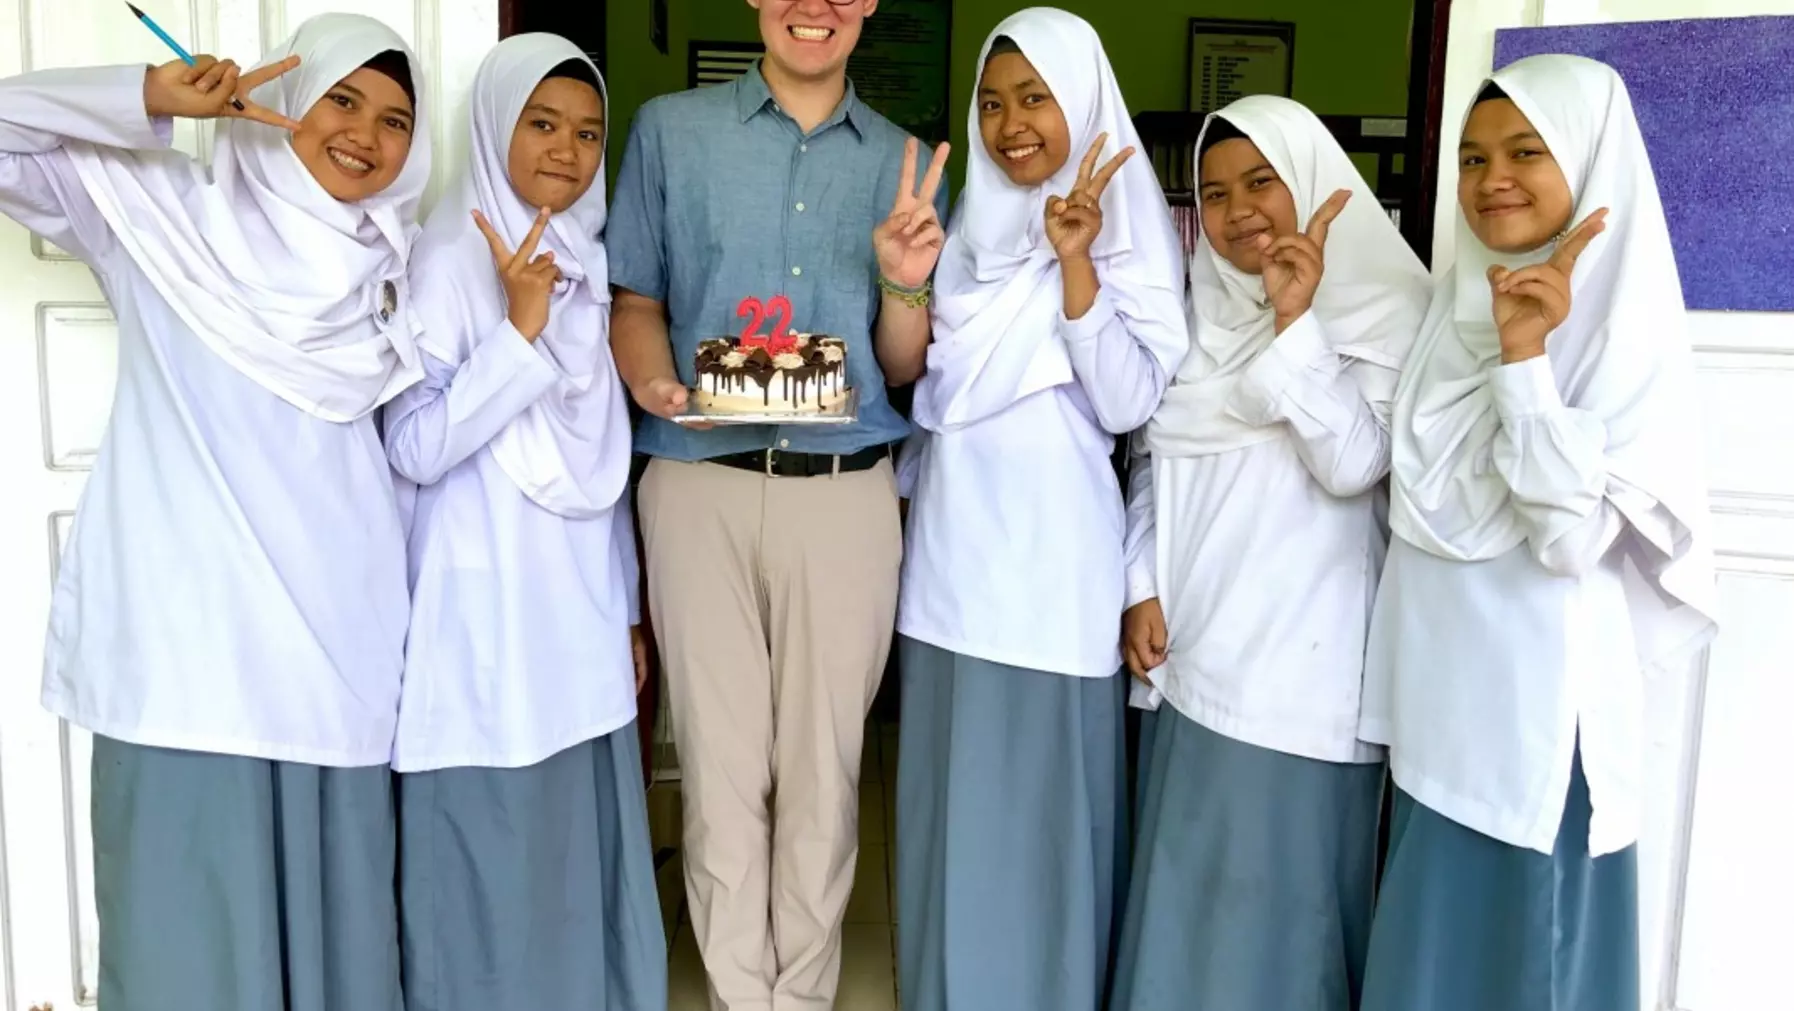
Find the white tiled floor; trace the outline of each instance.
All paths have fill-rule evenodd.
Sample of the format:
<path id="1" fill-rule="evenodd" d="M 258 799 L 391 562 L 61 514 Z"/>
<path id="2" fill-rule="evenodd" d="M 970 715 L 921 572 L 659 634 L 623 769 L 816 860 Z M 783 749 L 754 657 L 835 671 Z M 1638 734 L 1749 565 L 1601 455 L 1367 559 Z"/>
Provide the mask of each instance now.
<path id="1" fill-rule="evenodd" d="M 862 773 L 860 812 L 861 843 L 854 890 L 850 899 L 844 927 L 843 967 L 835 1011 L 899 1011 L 895 971 L 895 906 L 891 858 L 895 812 L 897 730 L 894 725 L 868 724 Z M 659 876 L 661 900 L 671 948 L 669 1011 L 708 1011 L 702 964 L 684 911 L 682 870 L 676 855 L 662 865 Z M 655 810 L 657 835 L 677 828 L 676 799 L 660 793 L 676 784 L 657 785 L 650 795 L 650 807 Z"/>

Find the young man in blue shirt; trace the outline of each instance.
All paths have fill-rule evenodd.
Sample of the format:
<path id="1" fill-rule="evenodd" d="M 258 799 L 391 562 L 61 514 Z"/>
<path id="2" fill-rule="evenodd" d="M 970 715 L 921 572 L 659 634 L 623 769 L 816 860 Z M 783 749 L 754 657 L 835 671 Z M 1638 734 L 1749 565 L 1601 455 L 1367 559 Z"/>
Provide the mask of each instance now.
<path id="1" fill-rule="evenodd" d="M 665 671 L 683 779 L 685 874 L 693 925 L 717 1009 L 830 1009 L 840 969 L 840 931 L 857 855 L 857 793 L 863 728 L 890 646 L 903 542 L 890 451 L 909 431 L 885 391 L 921 376 L 929 338 L 929 281 L 942 244 L 944 144 L 925 165 L 918 142 L 858 100 L 846 76 L 846 61 L 879 0 L 747 0 L 757 10 L 766 58 L 732 84 L 664 96 L 643 106 L 633 123 L 605 235 L 613 287 L 612 346 L 622 378 L 646 414 L 636 449 L 652 458 L 639 490 L 651 606 Z M 849 425 L 686 428 L 669 421 L 687 405 L 698 341 L 735 332 L 738 302 L 787 295 L 796 329 L 844 339 L 849 383 L 859 392 L 857 420 Z"/>

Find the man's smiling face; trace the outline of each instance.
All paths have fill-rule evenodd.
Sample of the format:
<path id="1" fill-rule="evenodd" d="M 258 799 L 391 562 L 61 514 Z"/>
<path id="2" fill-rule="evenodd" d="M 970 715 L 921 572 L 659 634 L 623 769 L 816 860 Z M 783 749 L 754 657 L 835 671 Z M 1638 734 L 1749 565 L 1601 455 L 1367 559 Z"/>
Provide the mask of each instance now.
<path id="1" fill-rule="evenodd" d="M 748 0 L 758 11 L 759 26 L 768 57 L 785 75 L 802 80 L 823 79 L 843 71 L 850 55 L 860 36 L 863 20 L 877 9 L 878 0 L 848 0 L 844 3 L 827 0 Z"/>

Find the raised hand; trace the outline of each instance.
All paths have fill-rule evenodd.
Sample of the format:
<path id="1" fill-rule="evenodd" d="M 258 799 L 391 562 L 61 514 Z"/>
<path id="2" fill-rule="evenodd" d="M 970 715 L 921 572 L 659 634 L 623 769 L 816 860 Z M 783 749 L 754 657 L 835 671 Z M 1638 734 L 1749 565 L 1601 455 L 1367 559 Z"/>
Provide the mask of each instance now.
<path id="1" fill-rule="evenodd" d="M 543 207 L 519 250 L 513 254 L 480 210 L 472 211 L 474 220 L 484 235 L 491 250 L 507 300 L 507 315 L 512 325 L 527 340 L 533 343 L 545 327 L 549 317 L 550 301 L 555 286 L 562 274 L 554 263 L 554 253 L 550 251 L 535 256 L 535 250 L 550 220 L 551 211 Z"/>
<path id="2" fill-rule="evenodd" d="M 1163 664 L 1167 658 L 1168 636 L 1164 613 L 1159 598 L 1151 598 L 1128 609 L 1123 616 L 1122 645 L 1125 663 L 1131 674 L 1142 683 L 1152 684 L 1146 673 Z"/>
<path id="3" fill-rule="evenodd" d="M 1602 208 L 1590 215 L 1565 238 L 1545 263 L 1513 271 L 1496 264 L 1487 271 L 1493 297 L 1493 314 L 1498 329 L 1504 362 L 1513 363 L 1544 355 L 1547 336 L 1565 321 L 1571 310 L 1571 278 L 1576 262 L 1592 240 L 1604 230 L 1608 209 Z"/>
<path id="4" fill-rule="evenodd" d="M 1061 261 L 1085 258 L 1103 223 L 1100 198 L 1115 173 L 1136 152 L 1133 147 L 1126 148 L 1098 169 L 1095 164 L 1108 135 L 1104 133 L 1098 136 L 1086 153 L 1071 191 L 1064 197 L 1052 196 L 1045 203 L 1045 234 Z"/>
<path id="5" fill-rule="evenodd" d="M 1324 273 L 1324 247 L 1331 224 L 1343 210 L 1352 196 L 1352 191 L 1343 189 L 1335 192 L 1316 211 L 1303 233 L 1273 238 L 1267 234 L 1258 237 L 1263 283 L 1275 315 L 1275 332 L 1280 333 L 1309 310 Z"/>
<path id="6" fill-rule="evenodd" d="M 928 279 L 937 263 L 944 239 L 944 231 L 939 221 L 934 201 L 942 181 L 950 147 L 946 142 L 938 146 L 918 190 L 915 175 L 915 165 L 920 143 L 912 136 L 906 143 L 898 190 L 891 213 L 873 232 L 873 243 L 881 275 L 891 283 L 904 288 L 920 288 Z"/>
<path id="7" fill-rule="evenodd" d="M 301 128 L 297 121 L 242 98 L 262 85 L 287 73 L 299 66 L 301 57 L 295 54 L 277 63 L 243 74 L 233 61 L 200 54 L 191 67 L 178 59 L 146 71 L 144 86 L 145 110 L 152 118 L 165 116 L 198 119 L 226 117 L 247 119 L 292 131 Z M 233 106 L 233 99 L 240 100 L 241 109 Z"/>

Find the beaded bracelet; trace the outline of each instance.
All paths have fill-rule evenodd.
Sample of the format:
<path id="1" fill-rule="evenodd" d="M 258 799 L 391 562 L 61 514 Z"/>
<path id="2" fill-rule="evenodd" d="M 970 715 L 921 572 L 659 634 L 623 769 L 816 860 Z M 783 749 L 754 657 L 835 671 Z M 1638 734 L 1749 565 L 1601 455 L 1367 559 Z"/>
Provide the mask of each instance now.
<path id="1" fill-rule="evenodd" d="M 930 304 L 932 292 L 932 280 L 925 281 L 919 288 L 908 288 L 897 284 L 880 275 L 878 279 L 878 285 L 881 290 L 889 293 L 911 308 L 921 308 Z"/>

